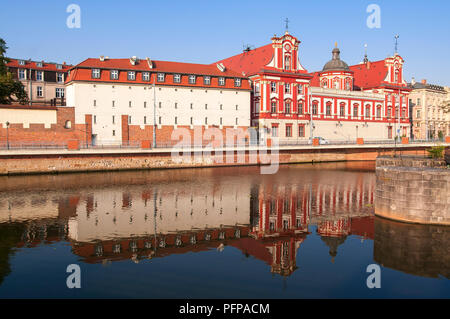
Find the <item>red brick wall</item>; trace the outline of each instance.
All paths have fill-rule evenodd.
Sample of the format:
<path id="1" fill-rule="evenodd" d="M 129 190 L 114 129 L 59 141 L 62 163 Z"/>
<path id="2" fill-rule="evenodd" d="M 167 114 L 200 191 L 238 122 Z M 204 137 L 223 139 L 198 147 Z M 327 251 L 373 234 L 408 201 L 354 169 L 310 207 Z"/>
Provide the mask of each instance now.
<path id="1" fill-rule="evenodd" d="M 45 128 L 43 124 L 38 123 L 34 124 L 30 123 L 29 128 L 24 128 L 22 124 L 10 124 L 8 131 L 8 137 L 7 139 L 7 131 L 6 127 L 0 127 L 0 144 L 5 145 L 8 139 L 10 144 L 13 148 L 15 145 L 36 143 L 47 144 L 66 145 L 68 140 L 75 140 L 86 141 L 85 129 L 86 131 L 86 125 L 76 125 L 75 120 L 74 107 L 57 107 L 57 120 L 56 124 L 52 124 L 50 128 Z M 68 120 L 72 123 L 71 128 L 65 128 L 66 123 Z"/>

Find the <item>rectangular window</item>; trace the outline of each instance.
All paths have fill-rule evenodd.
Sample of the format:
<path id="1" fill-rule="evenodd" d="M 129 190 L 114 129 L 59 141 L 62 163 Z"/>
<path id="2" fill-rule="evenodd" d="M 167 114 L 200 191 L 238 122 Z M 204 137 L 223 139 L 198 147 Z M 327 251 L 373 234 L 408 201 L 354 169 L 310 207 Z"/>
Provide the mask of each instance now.
<path id="1" fill-rule="evenodd" d="M 144 118 L 144 124 L 147 124 L 147 120 L 145 115 Z"/>
<path id="2" fill-rule="evenodd" d="M 236 87 L 240 87 L 241 85 L 241 79 L 240 78 L 236 78 L 234 81 L 235 88 Z"/>
<path id="3" fill-rule="evenodd" d="M 278 126 L 276 126 L 272 125 L 272 137 L 278 137 Z"/>
<path id="4" fill-rule="evenodd" d="M 181 75 L 179 74 L 175 74 L 174 77 L 174 83 L 180 83 L 181 81 Z"/>
<path id="5" fill-rule="evenodd" d="M 130 81 L 134 81 L 135 79 L 135 71 L 128 71 L 127 75 L 127 79 Z"/>
<path id="6" fill-rule="evenodd" d="M 298 130 L 298 136 L 301 137 L 305 137 L 305 126 L 303 125 L 299 125 Z"/>
<path id="7" fill-rule="evenodd" d="M 150 79 L 150 73 L 148 72 L 142 72 L 142 80 L 145 81 L 149 81 Z"/>
<path id="8" fill-rule="evenodd" d="M 112 100 L 112 107 L 115 107 L 115 102 L 116 101 Z"/>
<path id="9" fill-rule="evenodd" d="M 132 101 L 129 101 L 129 106 L 131 109 L 132 105 Z"/>
<path id="10" fill-rule="evenodd" d="M 313 103 L 312 108 L 312 115 L 317 115 L 318 113 L 318 105 L 317 103 Z"/>
<path id="11" fill-rule="evenodd" d="M 276 93 L 277 89 L 276 91 L 277 85 L 276 87 L 276 82 L 271 82 L 271 93 Z"/>
<path id="12" fill-rule="evenodd" d="M 174 108 L 177 109 L 177 103 L 175 101 Z"/>
<path id="13" fill-rule="evenodd" d="M 23 69 L 19 69 L 19 79 L 22 80 L 26 79 L 26 71 Z"/>
<path id="14" fill-rule="evenodd" d="M 326 114 L 327 116 L 331 116 L 331 105 L 327 104 L 326 107 Z"/>
<path id="15" fill-rule="evenodd" d="M 211 83 L 211 77 L 209 76 L 204 76 L 204 85 L 210 85 Z"/>
<path id="16" fill-rule="evenodd" d="M 379 118 L 381 118 L 381 107 L 377 107 L 376 113 L 376 117 Z"/>
<path id="17" fill-rule="evenodd" d="M 219 80 L 219 85 L 222 86 L 226 85 L 225 84 L 225 78 L 223 77 L 219 77 L 218 82 Z"/>
<path id="18" fill-rule="evenodd" d="M 96 118 L 96 114 L 95 116 L 94 114 L 93 119 L 94 124 L 97 124 Z"/>
<path id="19" fill-rule="evenodd" d="M 345 105 L 340 105 L 340 116 L 345 116 Z"/>
<path id="20" fill-rule="evenodd" d="M 96 107 L 97 105 L 96 104 L 96 100 L 93 100 L 93 106 Z"/>
<path id="21" fill-rule="evenodd" d="M 290 84 L 285 84 L 285 94 L 290 94 Z"/>
<path id="22" fill-rule="evenodd" d="M 223 106 L 224 105 L 220 104 L 220 110 L 223 110 Z"/>
<path id="23" fill-rule="evenodd" d="M 194 75 L 189 75 L 189 84 L 195 84 L 196 82 L 196 76 Z"/>
<path id="24" fill-rule="evenodd" d="M 43 92 L 42 87 L 37 87 L 37 97 L 43 97 Z"/>
<path id="25" fill-rule="evenodd" d="M 36 81 L 43 81 L 43 71 L 36 71 Z"/>
<path id="26" fill-rule="evenodd" d="M 175 117 L 174 122 L 175 125 L 179 124 L 177 123 L 178 121 L 177 122 L 177 117 Z"/>
<path id="27" fill-rule="evenodd" d="M 370 106 L 366 106 L 366 108 L 365 117 L 368 118 L 370 117 Z"/>
<path id="28" fill-rule="evenodd" d="M 205 125 L 209 124 L 208 123 L 208 119 L 209 118 L 205 117 Z"/>
<path id="29" fill-rule="evenodd" d="M 159 124 L 163 123 L 162 122 L 162 120 L 160 116 L 159 118 Z"/>
<path id="30" fill-rule="evenodd" d="M 112 130 L 112 136 L 115 136 L 115 130 Z"/>
<path id="31" fill-rule="evenodd" d="M 112 119 L 112 124 L 115 124 L 115 117 L 113 114 Z"/>
<path id="32" fill-rule="evenodd" d="M 298 114 L 301 115 L 303 114 L 303 102 L 299 102 L 298 105 Z"/>
<path id="33" fill-rule="evenodd" d="M 57 80 L 59 83 L 63 83 L 64 81 L 64 74 L 62 73 L 57 73 Z"/>
<path id="34" fill-rule="evenodd" d="M 390 118 L 391 118 L 392 114 L 391 108 L 388 108 L 388 112 L 387 117 Z"/>
<path id="35" fill-rule="evenodd" d="M 298 85 L 298 94 L 301 94 L 299 95 L 303 94 L 303 86 L 302 85 Z"/>
<path id="36" fill-rule="evenodd" d="M 238 125 L 238 118 L 236 118 L 235 121 L 235 125 Z"/>
<path id="37" fill-rule="evenodd" d="M 276 102 L 271 102 L 271 113 L 276 113 L 277 111 L 277 107 Z"/>
<path id="38" fill-rule="evenodd" d="M 159 102 L 159 108 L 162 108 L 162 102 Z"/>
<path id="39" fill-rule="evenodd" d="M 64 88 L 56 88 L 56 92 L 55 96 L 58 98 L 63 98 L 64 96 Z"/>
<path id="40" fill-rule="evenodd" d="M 417 118 L 419 119 L 421 117 L 421 113 L 420 110 L 417 110 L 416 117 Z"/>
<path id="41" fill-rule="evenodd" d="M 92 69 L 92 78 L 96 79 L 100 78 L 100 69 Z"/>
<path id="42" fill-rule="evenodd" d="M 238 105 L 236 105 L 236 110 L 238 110 Z"/>
<path id="43" fill-rule="evenodd" d="M 205 104 L 205 110 L 209 109 L 208 108 L 208 104 Z"/>
<path id="44" fill-rule="evenodd" d="M 222 122 L 222 117 L 220 117 L 220 125 L 224 124 Z"/>
<path id="45" fill-rule="evenodd" d="M 190 117 L 190 124 L 193 125 L 193 117 Z"/>
<path id="46" fill-rule="evenodd" d="M 354 106 L 353 111 L 353 117 L 358 117 L 358 106 Z"/>
<path id="47" fill-rule="evenodd" d="M 291 104 L 290 102 L 286 102 L 285 105 L 285 112 L 286 114 L 290 114 L 291 110 Z"/>
<path id="48" fill-rule="evenodd" d="M 286 125 L 286 137 L 292 137 L 292 126 L 290 125 Z"/>
<path id="49" fill-rule="evenodd" d="M 144 108 L 148 107 L 147 106 L 147 102 L 145 100 L 144 102 Z"/>
<path id="50" fill-rule="evenodd" d="M 119 77 L 119 71 L 117 70 L 111 70 L 110 73 L 110 79 L 113 80 L 117 80 Z"/>
<path id="51" fill-rule="evenodd" d="M 157 77 L 157 81 L 160 82 L 164 82 L 165 78 L 165 74 L 163 73 L 158 73 Z"/>
<path id="52" fill-rule="evenodd" d="M 190 103 L 190 109 L 193 109 L 193 103 Z"/>

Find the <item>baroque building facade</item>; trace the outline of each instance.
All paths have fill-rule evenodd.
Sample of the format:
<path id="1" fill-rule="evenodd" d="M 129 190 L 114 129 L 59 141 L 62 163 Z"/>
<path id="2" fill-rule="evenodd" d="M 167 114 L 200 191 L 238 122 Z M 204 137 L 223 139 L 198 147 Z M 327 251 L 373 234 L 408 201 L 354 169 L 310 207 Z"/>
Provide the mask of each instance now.
<path id="1" fill-rule="evenodd" d="M 390 139 L 396 136 L 409 136 L 410 125 L 407 98 L 410 90 L 403 78 L 403 58 L 398 54 L 379 61 L 371 62 L 367 58 L 359 64 L 350 66 L 340 59 L 340 51 L 336 45 L 332 52 L 332 59 L 326 63 L 321 71 L 310 73 L 302 66 L 298 52 L 300 41 L 286 31 L 282 37 L 273 36 L 272 43 L 252 50 L 246 50 L 241 54 L 219 61 L 226 67 L 248 76 L 253 85 L 251 106 L 252 126 L 262 130 L 265 137 L 278 137 L 281 143 L 296 143 L 306 141 L 312 137 L 322 137 L 326 139 L 353 141 L 358 138 L 371 140 Z"/>

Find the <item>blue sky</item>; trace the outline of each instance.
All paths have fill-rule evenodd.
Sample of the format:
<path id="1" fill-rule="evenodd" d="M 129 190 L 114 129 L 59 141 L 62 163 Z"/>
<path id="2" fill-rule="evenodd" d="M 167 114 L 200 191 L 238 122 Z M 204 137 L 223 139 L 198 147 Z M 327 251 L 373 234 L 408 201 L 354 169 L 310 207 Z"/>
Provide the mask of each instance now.
<path id="1" fill-rule="evenodd" d="M 70 0 L 12 1 L 0 0 L 2 9 L 0 13 L 0 37 L 6 41 L 9 48 L 6 55 L 14 57 L 76 64 L 89 57 L 107 56 L 114 58 L 135 56 L 160 60 L 200 63 L 211 63 L 242 52 L 243 44 L 250 44 L 255 47 L 266 45 L 274 34 L 281 35 L 284 31 L 284 19 L 289 17 L 289 32 L 301 40 L 300 49 L 300 61 L 309 72 L 320 70 L 331 57 L 331 51 L 336 41 L 341 51 L 341 58 L 350 65 L 361 61 L 364 54 L 364 44 L 367 43 L 369 59 L 376 61 L 394 53 L 394 34 L 399 33 L 399 52 L 405 60 L 405 75 L 408 82 L 413 75 L 418 80 L 425 78 L 432 83 L 449 86 L 450 64 L 449 60 L 450 46 L 450 0 L 407 1 L 361 1 L 357 0 L 323 1 L 284 0 L 280 2 L 260 0 L 195 1 L 101 1 Z M 81 29 L 69 29 L 66 25 L 67 14 L 66 9 L 71 2 L 81 7 Z M 381 28 L 368 28 L 366 22 L 368 15 L 366 9 L 369 4 L 378 4 L 381 10 Z"/>

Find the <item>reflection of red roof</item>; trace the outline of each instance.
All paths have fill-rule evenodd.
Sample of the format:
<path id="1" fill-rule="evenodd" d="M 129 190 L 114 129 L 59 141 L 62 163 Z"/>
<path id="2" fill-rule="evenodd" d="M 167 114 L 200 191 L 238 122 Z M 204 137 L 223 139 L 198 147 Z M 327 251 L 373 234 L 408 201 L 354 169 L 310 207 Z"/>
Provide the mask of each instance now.
<path id="1" fill-rule="evenodd" d="M 12 67 L 17 68 L 41 70 L 46 71 L 67 72 L 72 66 L 73 65 L 59 64 L 63 68 L 59 69 L 57 67 L 58 63 L 52 63 L 42 62 L 42 67 L 38 67 L 37 64 L 38 62 L 33 61 L 16 59 L 11 59 L 10 57 L 10 62 L 9 62 L 5 65 L 8 67 Z M 21 65 L 20 66 L 19 61 L 24 61 L 26 65 Z"/>
<path id="2" fill-rule="evenodd" d="M 273 56 L 273 52 L 272 44 L 267 44 L 267 45 L 245 52 L 217 62 L 218 63 L 223 63 L 227 69 L 231 69 L 240 73 L 245 72 L 246 76 L 249 76 L 257 73 L 266 65 L 270 62 Z"/>
<path id="3" fill-rule="evenodd" d="M 365 217 L 352 217 L 351 220 L 351 234 L 360 236 L 371 239 L 374 239 L 374 217 L 372 216 L 367 216 Z"/>

